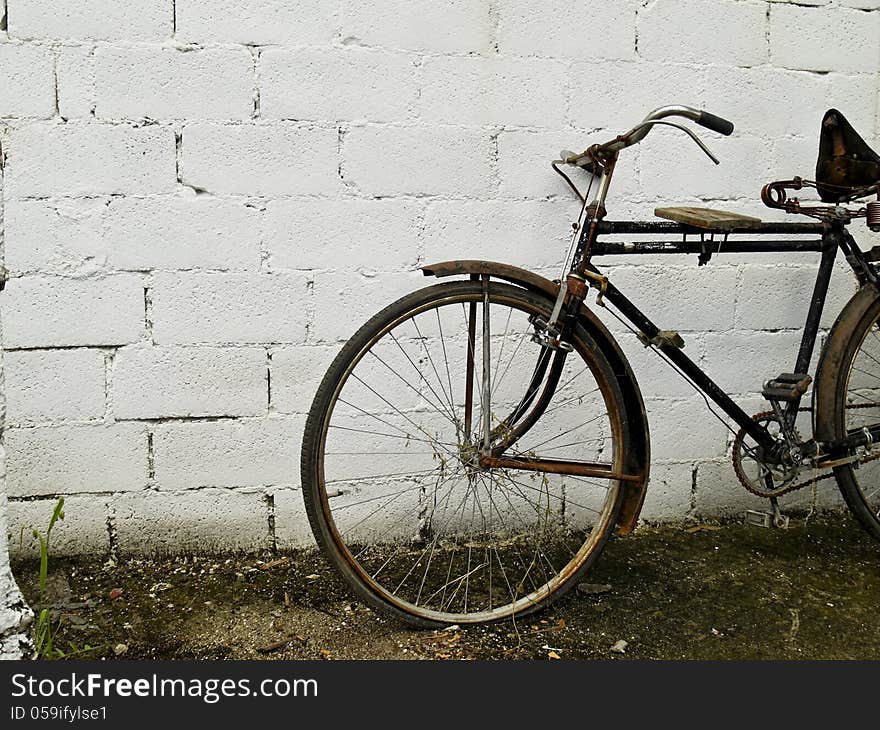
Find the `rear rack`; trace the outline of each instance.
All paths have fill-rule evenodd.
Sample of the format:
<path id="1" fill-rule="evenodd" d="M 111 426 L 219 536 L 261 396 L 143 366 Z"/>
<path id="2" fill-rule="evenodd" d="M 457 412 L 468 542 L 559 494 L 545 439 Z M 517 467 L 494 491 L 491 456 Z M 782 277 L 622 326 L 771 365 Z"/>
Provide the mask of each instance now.
<path id="1" fill-rule="evenodd" d="M 591 249 L 591 256 L 641 254 L 699 254 L 701 258 L 722 253 L 740 253 L 821 252 L 823 247 L 822 235 L 826 229 L 822 223 L 802 222 L 762 222 L 742 227 L 706 228 L 676 222 L 660 221 L 603 221 L 598 222 L 598 237 Z M 681 240 L 612 241 L 604 240 L 600 236 L 621 235 L 681 235 Z M 783 238 L 787 236 L 812 236 L 819 238 Z"/>

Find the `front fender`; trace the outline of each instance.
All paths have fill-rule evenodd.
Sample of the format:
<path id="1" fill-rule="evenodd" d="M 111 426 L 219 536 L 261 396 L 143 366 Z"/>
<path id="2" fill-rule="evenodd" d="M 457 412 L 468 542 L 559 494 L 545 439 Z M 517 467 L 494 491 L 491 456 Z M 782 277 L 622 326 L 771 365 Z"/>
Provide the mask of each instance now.
<path id="1" fill-rule="evenodd" d="M 611 364 L 624 398 L 626 411 L 623 415 L 623 426 L 628 432 L 628 442 L 633 447 L 624 455 L 625 472 L 641 476 L 639 481 L 623 482 L 624 499 L 617 525 L 618 534 L 629 534 L 636 525 L 644 500 L 649 476 L 650 460 L 650 442 L 647 416 L 642 396 L 630 364 L 615 339 L 594 313 L 582 304 L 580 315 L 581 324 Z M 559 290 L 559 284 L 537 274 L 515 266 L 495 262 L 478 260 L 457 260 L 437 263 L 421 267 L 425 276 L 444 277 L 458 275 L 486 275 L 555 298 Z"/>

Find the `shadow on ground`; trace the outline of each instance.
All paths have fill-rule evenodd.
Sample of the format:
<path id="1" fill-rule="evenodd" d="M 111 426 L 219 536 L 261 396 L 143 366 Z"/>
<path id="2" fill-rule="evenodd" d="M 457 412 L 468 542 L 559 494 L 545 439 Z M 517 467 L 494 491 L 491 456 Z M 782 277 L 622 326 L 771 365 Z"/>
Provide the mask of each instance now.
<path id="1" fill-rule="evenodd" d="M 53 560 L 50 564 L 49 598 L 58 622 L 56 645 L 98 646 L 88 657 L 180 659 L 202 658 L 375 659 L 546 658 L 552 654 L 563 658 L 763 659 L 880 658 L 880 547 L 846 515 L 825 515 L 797 521 L 785 532 L 732 524 L 682 528 L 641 528 L 635 535 L 613 540 L 585 581 L 610 585 L 610 592 L 585 594 L 574 590 L 545 612 L 518 622 L 440 631 L 413 631 L 380 617 L 352 598 L 326 563 L 316 554 L 130 559 L 115 564 L 94 560 Z M 13 566 L 23 590 L 35 602 L 38 563 L 20 562 Z M 625 654 L 611 652 L 612 645 L 626 641 Z"/>

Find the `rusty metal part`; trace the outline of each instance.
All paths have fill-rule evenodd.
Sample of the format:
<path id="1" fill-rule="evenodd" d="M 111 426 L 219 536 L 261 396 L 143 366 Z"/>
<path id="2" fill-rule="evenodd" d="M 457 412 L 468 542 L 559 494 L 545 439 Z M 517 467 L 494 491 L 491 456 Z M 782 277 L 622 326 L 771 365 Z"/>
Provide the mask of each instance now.
<path id="1" fill-rule="evenodd" d="M 470 441 L 472 428 L 473 390 L 473 379 L 475 363 L 475 357 L 474 353 L 475 345 L 476 321 L 476 302 L 469 303 L 468 326 L 468 349 L 466 355 L 466 376 L 465 399 L 464 428 L 464 436 L 466 441 Z"/>
<path id="2" fill-rule="evenodd" d="M 866 222 L 870 230 L 877 232 L 880 232 L 880 200 L 869 202 L 866 207 Z"/>
<path id="3" fill-rule="evenodd" d="M 803 205 L 798 197 L 789 198 L 787 191 L 791 190 L 798 191 L 806 188 L 818 189 L 818 182 L 796 177 L 790 180 L 775 181 L 767 184 L 762 188 L 761 195 L 762 202 L 768 207 L 783 210 L 788 213 L 805 215 L 822 220 L 833 220 L 849 222 L 853 219 L 868 216 L 867 206 L 856 208 L 847 208 L 840 205 Z M 845 188 L 849 193 L 845 201 L 850 201 L 870 195 L 880 191 L 880 182 L 871 185 L 858 188 Z M 824 187 L 835 187 L 826 183 Z"/>
<path id="4" fill-rule="evenodd" d="M 593 312 L 581 305 L 579 309 L 579 322 L 610 362 L 617 376 L 617 383 L 628 406 L 625 425 L 632 448 L 624 456 L 623 473 L 640 476 L 640 481 L 623 481 L 624 500 L 618 520 L 618 534 L 628 534 L 635 528 L 645 497 L 650 467 L 650 442 L 647 416 L 641 392 L 631 367 L 619 345 L 604 325 Z M 487 274 L 492 277 L 541 293 L 552 299 L 558 294 L 560 284 L 516 266 L 483 260 L 454 260 L 427 265 L 421 268 L 426 276 L 444 277 L 457 275 L 462 276 Z"/>
<path id="5" fill-rule="evenodd" d="M 680 349 L 685 348 L 685 342 L 678 332 L 670 330 L 661 330 L 653 337 L 649 338 L 642 332 L 638 332 L 637 336 L 645 347 L 651 346 L 660 347 L 674 347 Z"/>
<path id="6" fill-rule="evenodd" d="M 786 485 L 777 490 L 759 490 L 752 487 L 748 478 L 742 471 L 741 463 L 737 456 L 744 434 L 741 428 L 734 440 L 732 458 L 735 473 L 740 482 L 747 491 L 760 497 L 767 498 L 777 498 L 786 494 L 809 487 L 821 481 L 834 478 L 834 472 L 830 471 L 820 475 L 814 473 L 809 479 Z M 880 459 L 880 452 L 874 454 L 823 461 L 811 465 L 811 469 L 832 469 L 837 466 L 856 462 L 860 465 Z M 880 407 L 880 403 L 867 403 L 848 406 L 847 409 L 861 409 L 871 407 Z M 773 412 L 768 411 L 759 413 L 753 417 L 757 420 L 774 416 Z M 807 412 L 813 410 L 810 408 L 800 408 L 798 412 Z"/>
<path id="7" fill-rule="evenodd" d="M 485 468 L 503 468 L 578 476 L 591 477 L 639 483 L 643 477 L 636 474 L 625 474 L 612 471 L 609 464 L 604 464 L 552 459 L 535 459 L 527 457 L 498 457 L 480 454 L 479 465 Z"/>
<path id="8" fill-rule="evenodd" d="M 732 461 L 735 474 L 745 489 L 751 493 L 764 498 L 775 498 L 813 482 L 808 481 L 802 485 L 793 485 L 786 482 L 783 486 L 776 489 L 761 489 L 754 486 L 752 481 L 744 471 L 742 461 L 746 432 L 741 427 L 735 436 L 732 448 Z M 757 422 L 777 420 L 775 412 L 767 411 L 756 414 L 751 418 Z M 756 457 L 749 457 L 756 461 Z"/>
<path id="9" fill-rule="evenodd" d="M 597 306 L 605 306 L 603 299 L 607 291 L 609 281 L 607 277 L 588 270 L 583 271 L 583 277 L 593 283 L 599 290 L 596 301 Z"/>
<path id="10" fill-rule="evenodd" d="M 582 300 L 586 297 L 589 287 L 584 277 L 576 274 L 569 274 L 566 279 L 567 283 L 568 291 L 577 298 Z"/>

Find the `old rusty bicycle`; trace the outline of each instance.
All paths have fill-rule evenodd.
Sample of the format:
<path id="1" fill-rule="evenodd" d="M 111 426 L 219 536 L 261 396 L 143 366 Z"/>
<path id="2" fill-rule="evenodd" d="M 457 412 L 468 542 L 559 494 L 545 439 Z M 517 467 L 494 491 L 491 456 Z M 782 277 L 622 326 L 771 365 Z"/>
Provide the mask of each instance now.
<path id="1" fill-rule="evenodd" d="M 582 203 L 560 279 L 554 281 L 517 267 L 483 260 L 446 261 L 421 267 L 425 275 L 445 280 L 402 297 L 367 321 L 342 348 L 319 386 L 306 424 L 301 459 L 303 496 L 315 539 L 350 586 L 369 606 L 420 627 L 493 621 L 540 609 L 572 587 L 599 555 L 613 531 L 623 535 L 635 528 L 648 484 L 650 453 L 648 424 L 639 384 L 618 343 L 595 313 L 603 306 L 677 371 L 733 424 L 733 467 L 746 489 L 771 501 L 765 520 L 782 523 L 777 497 L 823 478 L 835 478 L 850 509 L 870 534 L 880 539 L 880 277 L 876 268 L 880 250 L 862 251 L 846 227 L 862 217 L 874 231 L 880 229 L 880 160 L 836 109 L 824 115 L 815 181 L 796 178 L 767 184 L 761 194 L 766 205 L 812 218 L 806 222 L 774 222 L 703 208 L 658 208 L 659 221 L 613 221 L 606 216 L 606 200 L 620 154 L 663 124 L 685 132 L 717 164 L 711 152 L 683 119 L 729 136 L 734 126 L 720 117 L 682 105 L 659 108 L 626 133 L 553 162 Z M 733 401 L 686 353 L 680 333 L 659 328 L 594 265 L 601 255 L 696 254 L 702 264 L 717 254 L 819 252 L 818 271 L 793 369 L 770 378 L 762 385 L 767 407 L 754 417 Z M 840 250 L 860 287 L 841 312 L 824 343 L 814 377 L 808 373 L 834 261 Z M 590 182 L 584 195 L 564 167 L 585 169 Z M 811 411 L 812 434 L 802 436 L 794 421 L 801 411 Z M 802 201 L 792 192 L 814 189 L 819 201 Z"/>

